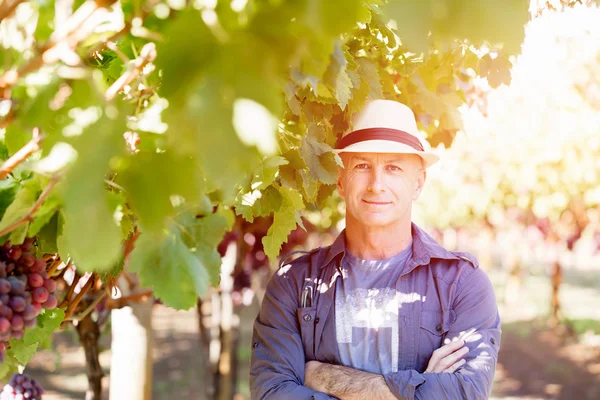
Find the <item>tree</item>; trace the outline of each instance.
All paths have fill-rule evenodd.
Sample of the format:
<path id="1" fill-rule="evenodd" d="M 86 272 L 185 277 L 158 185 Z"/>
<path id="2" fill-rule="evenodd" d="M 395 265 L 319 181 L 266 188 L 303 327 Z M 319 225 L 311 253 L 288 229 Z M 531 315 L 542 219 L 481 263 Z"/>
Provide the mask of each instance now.
<path id="1" fill-rule="evenodd" d="M 599 109 L 598 62 L 599 48 L 594 47 L 600 32 L 594 21 L 600 14 L 599 7 L 581 5 L 561 11 L 548 11 L 528 23 L 521 54 L 517 57 L 513 68 L 511 84 L 488 93 L 486 115 L 474 107 L 464 112 L 465 134 L 456 139 L 439 168 L 430 175 L 431 181 L 425 193 L 429 223 L 442 223 L 448 226 L 459 226 L 472 221 L 486 220 L 494 226 L 500 226 L 514 215 L 513 222 L 523 227 L 532 226 L 546 240 L 547 254 L 552 254 L 552 322 L 557 325 L 560 317 L 559 287 L 562 280 L 562 268 L 557 253 L 564 249 L 572 249 L 589 222 L 588 213 L 600 206 L 598 194 L 600 144 L 598 140 Z"/>

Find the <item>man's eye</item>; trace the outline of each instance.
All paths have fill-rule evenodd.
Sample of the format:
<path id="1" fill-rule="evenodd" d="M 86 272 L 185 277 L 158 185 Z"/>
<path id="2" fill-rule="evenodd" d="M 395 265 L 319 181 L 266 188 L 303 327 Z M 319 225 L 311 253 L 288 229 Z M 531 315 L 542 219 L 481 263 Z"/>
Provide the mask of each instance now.
<path id="1" fill-rule="evenodd" d="M 364 163 L 363 164 L 359 164 L 354 168 L 359 169 L 368 169 L 369 167 L 369 165 Z"/>
<path id="2" fill-rule="evenodd" d="M 395 165 L 390 165 L 389 164 L 388 169 L 394 172 L 398 172 L 403 170 L 399 167 Z"/>

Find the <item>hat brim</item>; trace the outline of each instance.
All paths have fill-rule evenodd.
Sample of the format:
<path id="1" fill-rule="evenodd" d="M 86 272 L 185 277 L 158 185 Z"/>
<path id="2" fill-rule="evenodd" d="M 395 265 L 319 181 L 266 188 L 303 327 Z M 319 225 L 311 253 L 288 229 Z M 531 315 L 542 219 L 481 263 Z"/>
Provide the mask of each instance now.
<path id="1" fill-rule="evenodd" d="M 402 143 L 386 140 L 367 140 L 352 144 L 342 149 L 335 149 L 334 152 L 339 154 L 342 153 L 387 153 L 410 154 L 414 154 L 419 156 L 423 159 L 425 168 L 427 168 L 439 161 L 439 156 L 433 152 L 427 151 L 419 151 L 412 147 Z"/>

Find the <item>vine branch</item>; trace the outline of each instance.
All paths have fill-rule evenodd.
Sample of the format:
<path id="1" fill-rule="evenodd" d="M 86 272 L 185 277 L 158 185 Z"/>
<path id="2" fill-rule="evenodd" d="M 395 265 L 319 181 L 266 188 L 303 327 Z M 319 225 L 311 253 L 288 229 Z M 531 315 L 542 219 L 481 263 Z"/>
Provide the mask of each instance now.
<path id="1" fill-rule="evenodd" d="M 0 180 L 4 179 L 9 173 L 32 154 L 40 149 L 39 145 L 43 137 L 38 126 L 33 129 L 33 136 L 31 140 L 14 154 L 9 159 L 4 162 L 0 168 Z"/>
<path id="2" fill-rule="evenodd" d="M 105 99 L 108 101 L 112 100 L 117 94 L 119 92 L 127 85 L 140 75 L 146 65 L 155 60 L 157 53 L 155 43 L 148 43 L 143 46 L 138 57 L 129 65 L 128 70 L 115 81 L 107 90 L 105 94 Z"/>
<path id="3" fill-rule="evenodd" d="M 59 179 L 58 175 L 55 175 L 46 187 L 40 196 L 32 207 L 25 216 L 8 226 L 0 231 L 0 236 L 3 236 L 10 232 L 14 230 L 25 223 L 33 221 L 35 214 L 41 206 L 44 201 L 48 196 L 53 187 L 58 183 Z"/>
<path id="4" fill-rule="evenodd" d="M 11 15 L 19 4 L 23 3 L 26 0 L 15 0 L 11 2 L 5 1 L 4 1 L 0 7 L 0 22 Z"/>
<path id="5" fill-rule="evenodd" d="M 83 298 L 86 293 L 91 289 L 94 284 L 95 280 L 95 273 L 89 276 L 88 280 L 74 299 L 69 303 L 65 312 L 65 320 L 69 318 L 73 313 L 80 302 Z"/>

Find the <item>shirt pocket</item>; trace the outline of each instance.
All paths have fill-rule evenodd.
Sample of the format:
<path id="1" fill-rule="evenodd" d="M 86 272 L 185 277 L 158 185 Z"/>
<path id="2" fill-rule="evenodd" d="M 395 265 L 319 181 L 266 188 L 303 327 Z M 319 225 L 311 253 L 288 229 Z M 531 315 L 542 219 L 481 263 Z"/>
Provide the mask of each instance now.
<path id="1" fill-rule="evenodd" d="M 316 307 L 302 307 L 297 309 L 297 319 L 299 324 L 302 343 L 306 361 L 315 360 L 314 352 L 315 344 L 315 329 Z"/>
<path id="2" fill-rule="evenodd" d="M 434 351 L 442 346 L 444 337 L 448 332 L 450 328 L 450 315 L 449 311 L 430 311 L 422 310 L 419 333 L 419 342 L 417 364 L 417 370 L 422 373 L 426 368 L 433 352 Z"/>

